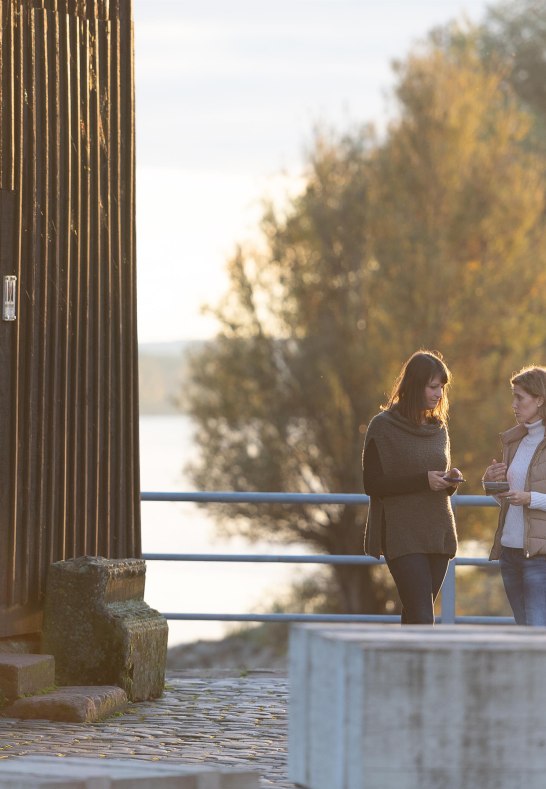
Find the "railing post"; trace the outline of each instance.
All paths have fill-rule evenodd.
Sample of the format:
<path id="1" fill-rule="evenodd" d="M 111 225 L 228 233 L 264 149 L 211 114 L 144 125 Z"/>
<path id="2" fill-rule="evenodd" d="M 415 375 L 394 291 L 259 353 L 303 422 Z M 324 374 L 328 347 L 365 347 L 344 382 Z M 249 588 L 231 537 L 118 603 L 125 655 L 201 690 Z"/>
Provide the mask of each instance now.
<path id="1" fill-rule="evenodd" d="M 441 599 L 441 624 L 455 624 L 455 575 L 456 559 L 451 559 L 448 564 L 447 572 L 445 578 L 442 588 Z"/>

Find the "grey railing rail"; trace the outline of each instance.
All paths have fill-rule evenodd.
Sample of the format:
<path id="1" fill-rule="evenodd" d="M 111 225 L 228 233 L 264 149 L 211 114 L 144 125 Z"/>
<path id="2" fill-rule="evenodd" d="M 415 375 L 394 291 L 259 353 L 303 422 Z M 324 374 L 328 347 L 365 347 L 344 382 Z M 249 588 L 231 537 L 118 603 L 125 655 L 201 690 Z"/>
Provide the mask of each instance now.
<path id="1" fill-rule="evenodd" d="M 365 505 L 369 503 L 369 497 L 364 494 L 317 493 L 253 492 L 204 491 L 184 492 L 141 492 L 141 502 L 240 503 L 324 504 Z M 144 553 L 143 558 L 148 561 L 200 562 L 228 562 L 369 565 L 383 564 L 385 560 L 361 555 L 299 554 L 274 554 Z M 260 622 L 400 622 L 400 617 L 396 615 L 352 614 L 316 614 L 282 613 L 222 614 L 167 612 L 163 616 L 170 620 Z M 449 563 L 441 595 L 441 613 L 438 622 L 448 624 L 509 624 L 514 622 L 513 617 L 487 616 L 456 616 L 456 582 L 455 571 L 457 566 L 489 567 L 498 565 L 498 561 L 489 561 L 487 557 L 457 557 Z M 496 507 L 497 503 L 488 496 L 455 494 L 451 499 L 455 510 L 459 507 Z"/>

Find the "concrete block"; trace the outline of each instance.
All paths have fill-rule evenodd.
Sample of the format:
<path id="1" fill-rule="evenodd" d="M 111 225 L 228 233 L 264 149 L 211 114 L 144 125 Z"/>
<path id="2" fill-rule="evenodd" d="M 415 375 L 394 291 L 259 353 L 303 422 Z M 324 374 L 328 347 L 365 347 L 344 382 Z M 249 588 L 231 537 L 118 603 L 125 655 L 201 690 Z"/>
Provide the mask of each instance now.
<path id="1" fill-rule="evenodd" d="M 110 560 L 99 557 L 81 557 L 77 559 L 53 563 L 49 568 L 44 609 L 43 638 L 43 649 L 55 657 L 57 684 L 116 685 L 122 687 L 131 701 L 140 701 L 159 697 L 163 693 L 167 648 L 168 626 L 166 619 L 144 602 L 145 562 L 139 559 Z"/>
<path id="2" fill-rule="evenodd" d="M 383 625 L 303 625 L 292 629 L 290 648 L 289 779 L 307 789 L 455 789 L 542 789 L 546 772 L 546 683 L 542 682 L 546 664 L 546 629 L 509 627 L 447 626 L 434 627 Z"/>
<path id="3" fill-rule="evenodd" d="M 46 787 L 50 789 L 127 789 L 218 789 L 259 789 L 259 775 L 255 772 L 207 766 L 190 766 L 147 761 L 134 759 L 130 760 L 80 758 L 70 757 L 61 759 L 54 757 L 20 757 L 0 764 L 0 789 L 35 787 Z"/>
<path id="4" fill-rule="evenodd" d="M 69 722 L 83 722 L 88 723 L 100 721 L 126 708 L 128 702 L 126 693 L 121 688 L 112 686 L 94 687 L 75 686 L 73 687 L 63 687 L 46 694 L 17 699 L 13 704 L 2 710 L 4 717 L 23 719 L 38 719 Z"/>
<path id="5" fill-rule="evenodd" d="M 54 658 L 50 655 L 10 654 L 0 654 L 0 691 L 7 700 L 15 699 L 26 694 L 35 693 L 54 686 L 55 682 L 55 669 Z"/>

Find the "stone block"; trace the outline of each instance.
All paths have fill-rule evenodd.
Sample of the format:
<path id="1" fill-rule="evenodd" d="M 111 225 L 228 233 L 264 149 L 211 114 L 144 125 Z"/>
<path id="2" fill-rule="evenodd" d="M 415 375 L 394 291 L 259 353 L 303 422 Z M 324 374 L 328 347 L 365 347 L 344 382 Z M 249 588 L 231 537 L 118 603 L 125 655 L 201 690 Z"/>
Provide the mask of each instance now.
<path id="1" fill-rule="evenodd" d="M 293 628 L 290 642 L 289 779 L 307 789 L 492 789 L 543 789 L 546 771 L 546 684 L 542 681 L 546 664 L 546 629 L 538 628 L 462 626 L 330 625 L 306 625 Z"/>
<path id="2" fill-rule="evenodd" d="M 44 607 L 43 650 L 53 655 L 55 659 L 57 683 L 61 685 L 116 685 L 122 687 L 131 701 L 139 701 L 160 697 L 163 691 L 167 650 L 168 626 L 166 619 L 144 602 L 145 562 L 139 559 L 111 560 L 100 557 L 82 557 L 52 564 L 49 569 Z"/>
<path id="3" fill-rule="evenodd" d="M 14 703 L 2 711 L 4 717 L 23 719 L 39 719 L 55 721 L 93 723 L 104 719 L 126 708 L 128 702 L 126 693 L 121 688 L 113 686 L 97 687 L 74 686 L 60 688 L 46 694 L 17 699 Z"/>
<path id="4" fill-rule="evenodd" d="M 33 633 L 24 635 L 5 637 L 0 638 L 0 653 L 21 654 L 25 653 L 38 654 L 41 650 L 41 632 L 39 633 Z"/>
<path id="5" fill-rule="evenodd" d="M 55 669 L 54 658 L 50 655 L 10 654 L 0 654 L 0 691 L 5 699 L 12 700 L 27 694 L 33 694 L 54 686 L 55 682 Z"/>
<path id="6" fill-rule="evenodd" d="M 259 789 L 259 775 L 255 772 L 207 766 L 191 766 L 136 760 L 77 758 L 73 757 L 63 758 L 33 756 L 17 758 L 0 764 L 0 789 L 39 787 L 82 789 L 94 787 L 102 789 L 129 789 L 206 789 Z"/>

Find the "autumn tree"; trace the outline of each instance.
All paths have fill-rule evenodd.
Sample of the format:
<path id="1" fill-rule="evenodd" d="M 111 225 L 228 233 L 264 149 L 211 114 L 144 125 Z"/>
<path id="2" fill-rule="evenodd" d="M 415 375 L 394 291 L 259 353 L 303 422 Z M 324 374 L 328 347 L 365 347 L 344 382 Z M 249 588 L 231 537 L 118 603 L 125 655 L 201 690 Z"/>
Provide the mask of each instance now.
<path id="1" fill-rule="evenodd" d="M 542 358 L 546 335 L 543 317 L 546 279 L 544 208 L 544 160 L 525 143 L 533 128 L 533 119 L 507 85 L 504 61 L 483 62 L 473 36 L 469 35 L 448 49 L 438 48 L 415 54 L 398 66 L 399 119 L 375 157 L 373 236 L 378 270 L 373 282 L 373 301 L 380 306 L 376 317 L 386 338 L 398 336 L 404 356 L 420 345 L 441 349 L 454 371 L 452 441 L 458 463 L 476 491 L 485 464 L 497 448 L 497 433 L 510 418 L 508 378 L 511 372 L 532 360 Z"/>
<path id="2" fill-rule="evenodd" d="M 270 207 L 263 219 L 264 250 L 240 249 L 229 263 L 230 291 L 216 313 L 221 326 L 220 335 L 193 359 L 189 396 L 190 412 L 198 425 L 197 440 L 202 455 L 192 474 L 201 489 L 218 489 L 308 492 L 361 492 L 362 421 L 375 410 L 382 395 L 380 348 L 368 343 L 369 281 L 374 274 L 369 249 L 369 156 L 374 144 L 366 130 L 333 142 L 320 135 L 310 158 L 305 189 L 281 216 Z M 353 506 L 275 506 L 232 504 L 215 506 L 214 511 L 228 530 L 283 542 L 308 542 L 321 553 L 361 553 L 364 510 Z M 344 609 L 352 611 L 382 607 L 369 572 L 342 566 L 335 568 Z"/>
<path id="3" fill-rule="evenodd" d="M 190 384 L 184 398 L 195 422 L 200 456 L 190 471 L 197 486 L 205 490 L 361 492 L 360 456 L 365 425 L 376 411 L 402 361 L 419 346 L 442 350 L 457 379 L 453 397 L 454 448 L 457 460 L 475 484 L 490 453 L 492 437 L 509 414 L 505 385 L 510 371 L 544 349 L 546 329 L 539 315 L 544 305 L 544 199 L 542 158 L 525 144 L 533 122 L 508 84 L 503 60 L 483 64 L 475 37 L 467 36 L 447 47 L 432 41 L 397 66 L 399 113 L 381 141 L 364 128 L 341 137 L 318 134 L 308 161 L 303 192 L 278 211 L 269 206 L 263 218 L 261 246 L 240 248 L 229 263 L 230 289 L 216 311 L 219 335 L 192 359 Z M 289 543 L 306 542 L 315 550 L 337 554 L 362 552 L 363 510 L 353 506 L 216 504 L 213 512 L 228 532 Z M 342 610 L 372 612 L 384 609 L 386 592 L 369 568 L 334 567 Z"/>

